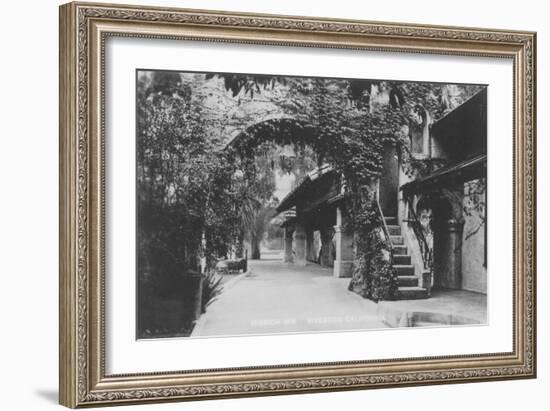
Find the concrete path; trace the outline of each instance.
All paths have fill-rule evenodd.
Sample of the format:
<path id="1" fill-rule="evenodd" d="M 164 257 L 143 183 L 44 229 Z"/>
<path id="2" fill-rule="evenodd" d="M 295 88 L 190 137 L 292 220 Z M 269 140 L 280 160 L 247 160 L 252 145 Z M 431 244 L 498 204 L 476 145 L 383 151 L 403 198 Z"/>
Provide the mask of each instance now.
<path id="1" fill-rule="evenodd" d="M 487 323 L 487 295 L 461 290 L 433 290 L 430 299 L 391 301 L 383 301 L 378 304 L 378 315 L 381 320 L 392 327 L 423 327 L 467 325 L 478 325 Z"/>
<path id="2" fill-rule="evenodd" d="M 249 262 L 249 272 L 223 291 L 219 298 L 208 307 L 206 313 L 202 315 L 191 336 L 192 337 L 308 332 L 333 331 L 384 328 L 389 328 L 377 318 L 377 304 L 346 290 L 350 279 L 340 279 L 332 277 L 332 270 L 313 264 L 301 267 L 275 260 L 261 260 Z"/>

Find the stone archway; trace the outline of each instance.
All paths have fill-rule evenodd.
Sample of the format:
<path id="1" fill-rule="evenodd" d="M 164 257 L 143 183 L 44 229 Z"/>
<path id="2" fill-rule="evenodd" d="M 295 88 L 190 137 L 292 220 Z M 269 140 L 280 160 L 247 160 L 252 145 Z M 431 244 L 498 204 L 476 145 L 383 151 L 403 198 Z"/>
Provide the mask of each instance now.
<path id="1" fill-rule="evenodd" d="M 287 175 L 294 174 L 290 182 L 300 178 L 308 171 L 316 166 L 317 156 L 311 146 L 314 129 L 305 122 L 284 114 L 264 116 L 260 121 L 249 124 L 244 128 L 233 133 L 233 137 L 226 145 L 225 150 L 230 153 L 229 158 L 234 162 L 246 181 L 253 185 L 258 175 L 273 174 L 276 183 L 285 179 Z M 296 216 L 294 215 L 293 221 L 281 225 L 282 241 L 286 250 L 284 261 L 300 261 L 300 254 L 295 259 L 295 247 L 302 234 L 300 228 L 296 229 Z M 252 259 L 260 258 L 259 243 L 251 241 L 252 251 L 257 251 L 250 254 Z M 273 199 L 283 200 L 277 192 L 278 187 L 273 187 Z M 243 244 L 245 233 L 240 236 L 239 241 Z M 278 202 L 276 201 L 269 206 L 274 209 Z M 276 217 L 276 213 L 270 217 Z"/>
<path id="2" fill-rule="evenodd" d="M 278 146 L 294 146 L 303 148 L 307 146 L 314 147 L 315 128 L 303 120 L 290 115 L 280 114 L 267 116 L 261 120 L 248 125 L 242 129 L 235 132 L 230 140 L 226 145 L 225 150 L 233 150 L 235 154 L 243 158 L 251 158 L 256 155 L 256 151 L 263 143 L 272 143 Z"/>
<path id="3" fill-rule="evenodd" d="M 292 218 L 284 223 L 284 254 L 283 261 L 305 266 L 309 262 L 317 263 L 325 267 L 333 267 L 336 276 L 350 277 L 353 258 L 352 235 L 346 230 L 342 221 L 346 218 L 342 213 L 341 207 L 335 203 L 325 203 L 328 198 L 337 197 L 340 193 L 340 179 L 332 168 L 323 162 L 323 154 L 316 144 L 316 129 L 302 120 L 286 116 L 277 116 L 268 118 L 249 126 L 235 135 L 227 147 L 245 162 L 257 154 L 257 149 L 267 142 L 280 147 L 293 147 L 295 154 L 307 149 L 314 159 L 314 167 L 302 176 L 305 180 L 311 178 L 326 185 L 318 187 L 306 195 L 324 197 L 323 204 L 305 204 L 302 200 L 292 207 Z M 338 187 L 338 192 L 332 194 L 333 187 Z M 316 175 L 310 177 L 310 171 Z"/>

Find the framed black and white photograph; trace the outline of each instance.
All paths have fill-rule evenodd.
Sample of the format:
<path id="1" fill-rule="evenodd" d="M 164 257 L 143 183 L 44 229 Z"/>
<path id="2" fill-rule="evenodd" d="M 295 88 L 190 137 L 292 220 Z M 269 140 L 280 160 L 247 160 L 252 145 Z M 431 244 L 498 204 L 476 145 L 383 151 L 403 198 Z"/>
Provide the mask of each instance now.
<path id="1" fill-rule="evenodd" d="M 60 7 L 60 403 L 69 407 L 203 399 L 529 378 L 536 376 L 535 151 L 535 33 L 529 32 L 130 6 L 72 3 Z"/>
<path id="2" fill-rule="evenodd" d="M 137 69 L 136 74 L 136 110 L 137 338 L 190 337 L 380 329 L 395 327 L 478 325 L 487 322 L 487 210 L 487 86 L 483 84 L 453 84 L 387 80 L 165 71 Z"/>

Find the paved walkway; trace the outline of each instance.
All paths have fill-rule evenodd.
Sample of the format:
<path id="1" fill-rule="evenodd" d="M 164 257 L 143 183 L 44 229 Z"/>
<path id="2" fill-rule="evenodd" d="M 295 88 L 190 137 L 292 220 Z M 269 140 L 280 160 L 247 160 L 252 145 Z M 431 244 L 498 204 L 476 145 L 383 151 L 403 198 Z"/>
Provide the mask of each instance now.
<path id="1" fill-rule="evenodd" d="M 313 264 L 301 267 L 275 260 L 249 261 L 249 273 L 228 285 L 216 301 L 212 303 L 201 317 L 191 336 L 193 337 L 308 332 L 332 331 L 385 328 L 389 327 L 377 318 L 377 305 L 347 290 L 349 279 L 340 279 L 332 277 L 332 270 Z"/>
<path id="2" fill-rule="evenodd" d="M 387 324 L 393 327 L 408 327 L 458 325 L 487 324 L 487 295 L 461 290 L 434 290 L 430 298 L 417 300 L 383 301 L 378 304 L 378 310 L 379 318 Z"/>

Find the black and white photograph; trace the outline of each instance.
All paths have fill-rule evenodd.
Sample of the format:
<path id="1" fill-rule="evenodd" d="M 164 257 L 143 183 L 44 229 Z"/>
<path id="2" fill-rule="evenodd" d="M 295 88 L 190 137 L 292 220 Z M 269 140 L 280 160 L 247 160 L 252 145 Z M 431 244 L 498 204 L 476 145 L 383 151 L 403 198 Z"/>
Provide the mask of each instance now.
<path id="1" fill-rule="evenodd" d="M 442 327 L 487 324 L 487 86 L 482 84 L 454 84 L 375 79 L 300 77 L 244 73 L 193 72 L 138 69 L 136 75 L 136 190 L 137 338 L 206 337 L 386 329 L 401 327 Z"/>

